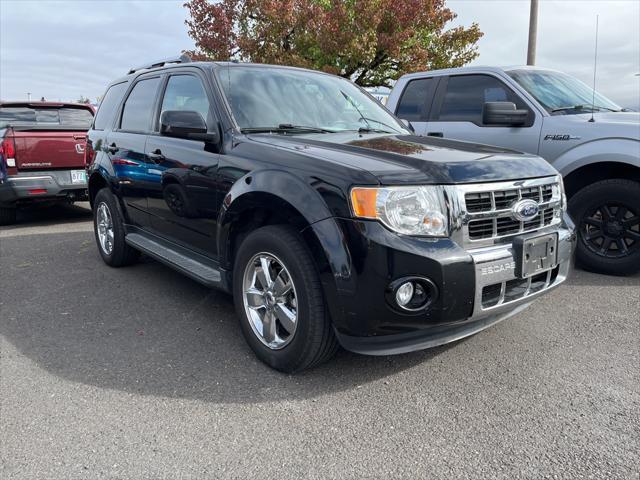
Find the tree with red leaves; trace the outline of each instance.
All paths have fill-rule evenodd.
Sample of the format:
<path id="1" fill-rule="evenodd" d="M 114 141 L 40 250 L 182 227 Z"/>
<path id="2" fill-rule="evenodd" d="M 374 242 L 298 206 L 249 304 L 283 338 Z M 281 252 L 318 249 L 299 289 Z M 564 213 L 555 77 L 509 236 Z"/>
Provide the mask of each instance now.
<path id="1" fill-rule="evenodd" d="M 445 6 L 445 0 L 221 0 L 215 3 L 208 0 L 191 0 L 184 4 L 191 16 L 186 22 L 197 49 L 189 53 L 197 59 L 218 60 L 236 59 L 261 63 L 283 64 L 321 70 L 351 79 L 361 86 L 390 86 L 392 81 L 409 72 L 462 66 L 478 56 L 476 42 L 483 35 L 475 22 L 469 27 L 444 28 L 457 15 Z"/>

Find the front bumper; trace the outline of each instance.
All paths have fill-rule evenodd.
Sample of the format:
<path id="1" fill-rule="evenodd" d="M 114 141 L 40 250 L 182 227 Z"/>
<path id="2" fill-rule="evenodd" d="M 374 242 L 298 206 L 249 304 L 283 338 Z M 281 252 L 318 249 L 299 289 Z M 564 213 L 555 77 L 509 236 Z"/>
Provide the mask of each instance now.
<path id="1" fill-rule="evenodd" d="M 87 199 L 87 181 L 80 183 L 71 183 L 71 170 L 54 170 L 50 171 L 31 172 L 8 176 L 0 185 L 0 204 L 11 205 L 47 200 L 65 200 L 78 201 Z"/>
<path id="2" fill-rule="evenodd" d="M 567 278 L 571 270 L 575 240 L 574 226 L 567 217 L 562 223 L 536 233 L 558 232 L 557 264 L 552 269 L 533 277 L 533 281 L 517 279 L 513 268 L 508 267 L 515 259 L 512 243 L 466 251 L 450 239 L 420 239 L 396 235 L 375 222 L 341 221 L 346 245 L 349 249 L 351 266 L 341 270 L 349 275 L 349 281 L 342 281 L 343 288 L 329 302 L 337 338 L 345 349 L 363 354 L 382 355 L 401 353 L 442 345 L 476 333 L 523 310 L 535 300 L 562 284 Z M 425 310 L 418 312 L 403 312 L 389 303 L 385 291 L 393 280 L 412 275 L 428 278 L 438 287 L 439 297 Z M 492 290 L 496 292 L 495 299 L 486 294 Z"/>

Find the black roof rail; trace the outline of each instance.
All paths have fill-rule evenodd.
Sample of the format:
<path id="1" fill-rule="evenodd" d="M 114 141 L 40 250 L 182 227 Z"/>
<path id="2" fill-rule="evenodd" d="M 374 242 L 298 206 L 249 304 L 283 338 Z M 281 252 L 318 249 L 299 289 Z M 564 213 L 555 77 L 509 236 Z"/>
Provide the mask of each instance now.
<path id="1" fill-rule="evenodd" d="M 179 56 L 174 57 L 170 57 L 155 62 L 130 69 L 127 74 L 131 74 L 144 69 L 150 69 L 159 67 L 163 66 L 167 64 L 176 63 L 188 63 L 192 61 L 190 57 L 186 54 L 182 54 Z"/>

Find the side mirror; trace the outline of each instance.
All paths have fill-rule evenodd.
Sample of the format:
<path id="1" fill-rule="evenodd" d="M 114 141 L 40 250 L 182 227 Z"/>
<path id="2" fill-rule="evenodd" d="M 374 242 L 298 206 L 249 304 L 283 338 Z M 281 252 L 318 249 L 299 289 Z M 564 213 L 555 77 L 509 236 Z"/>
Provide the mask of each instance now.
<path id="1" fill-rule="evenodd" d="M 207 132 L 207 126 L 201 114 L 195 111 L 179 111 L 166 111 L 162 113 L 160 120 L 160 131 L 161 135 L 187 139 L 198 140 L 214 143 L 218 143 L 219 139 L 218 132 Z"/>
<path id="2" fill-rule="evenodd" d="M 512 102 L 485 102 L 483 108 L 483 112 L 482 116 L 484 125 L 521 126 L 525 124 L 528 115 L 528 111 L 524 109 L 516 109 L 516 105 Z"/>
<path id="3" fill-rule="evenodd" d="M 405 119 L 400 119 L 401 123 L 413 133 L 415 133 L 415 130 L 413 126 L 409 120 Z"/>

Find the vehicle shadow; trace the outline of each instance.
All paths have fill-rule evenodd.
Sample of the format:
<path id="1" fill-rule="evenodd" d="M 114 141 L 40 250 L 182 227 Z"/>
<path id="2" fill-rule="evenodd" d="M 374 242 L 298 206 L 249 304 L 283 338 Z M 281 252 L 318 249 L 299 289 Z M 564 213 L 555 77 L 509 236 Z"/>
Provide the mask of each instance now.
<path id="1" fill-rule="evenodd" d="M 24 207 L 18 209 L 16 223 L 13 225 L 0 227 L 4 230 L 16 229 L 27 226 L 44 226 L 75 223 L 88 221 L 92 219 L 92 215 L 89 202 L 80 202 L 73 204 L 36 205 Z"/>
<path id="2" fill-rule="evenodd" d="M 30 235 L 0 240 L 0 262 L 2 297 L 0 301 L 0 333 L 24 355 L 38 366 L 59 377 L 82 384 L 146 395 L 176 397 L 228 403 L 262 402 L 320 397 L 333 392 L 354 389 L 363 384 L 381 379 L 432 360 L 451 346 L 392 357 L 366 357 L 342 351 L 329 363 L 297 375 L 285 375 L 270 369 L 257 360 L 243 339 L 231 298 L 225 294 L 206 288 L 146 257 L 136 266 L 118 269 L 109 268 L 102 263 L 90 232 L 75 233 Z"/>

